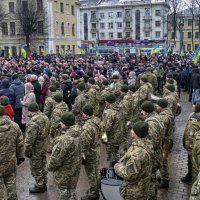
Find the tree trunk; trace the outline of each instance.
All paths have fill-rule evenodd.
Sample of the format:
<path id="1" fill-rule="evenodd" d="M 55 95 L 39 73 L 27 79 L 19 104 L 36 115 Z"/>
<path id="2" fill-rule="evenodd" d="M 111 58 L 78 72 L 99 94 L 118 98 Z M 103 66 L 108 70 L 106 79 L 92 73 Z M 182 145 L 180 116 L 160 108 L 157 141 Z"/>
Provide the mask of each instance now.
<path id="1" fill-rule="evenodd" d="M 174 45 L 176 48 L 176 12 L 174 12 L 173 20 L 173 24 L 174 38 Z"/>
<path id="2" fill-rule="evenodd" d="M 194 14 L 192 14 L 192 51 L 194 51 Z"/>
<path id="3" fill-rule="evenodd" d="M 30 35 L 26 35 L 26 39 L 27 53 L 31 52 L 30 51 Z"/>

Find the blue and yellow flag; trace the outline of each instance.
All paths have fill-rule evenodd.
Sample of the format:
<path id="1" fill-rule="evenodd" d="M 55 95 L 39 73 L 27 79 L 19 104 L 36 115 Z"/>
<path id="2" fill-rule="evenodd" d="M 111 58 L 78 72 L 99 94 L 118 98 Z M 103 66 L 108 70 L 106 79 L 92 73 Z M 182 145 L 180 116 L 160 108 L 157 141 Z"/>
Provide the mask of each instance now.
<path id="1" fill-rule="evenodd" d="M 180 56 L 183 57 L 185 55 L 184 50 L 184 46 L 182 45 L 180 53 Z"/>
<path id="2" fill-rule="evenodd" d="M 12 52 L 10 48 L 8 51 L 8 55 L 10 59 L 12 56 Z"/>
<path id="3" fill-rule="evenodd" d="M 44 48 L 41 48 L 41 52 L 43 56 L 45 56 L 45 52 Z"/>
<path id="4" fill-rule="evenodd" d="M 99 56 L 100 54 L 99 48 L 100 47 L 96 46 L 96 56 Z"/>
<path id="5" fill-rule="evenodd" d="M 123 50 L 124 55 L 126 55 L 127 49 L 125 47 Z"/>
<path id="6" fill-rule="evenodd" d="M 64 48 L 61 48 L 61 55 L 64 55 Z"/>
<path id="7" fill-rule="evenodd" d="M 156 53 L 159 53 L 160 52 L 159 45 L 158 45 L 154 46 L 154 47 L 151 52 L 151 56 L 152 55 Z"/>
<path id="8" fill-rule="evenodd" d="M 142 49 L 138 48 L 138 57 L 142 56 L 141 55 L 141 50 Z"/>
<path id="9" fill-rule="evenodd" d="M 167 47 L 164 53 L 165 58 L 167 55 L 168 57 L 168 55 L 171 51 L 171 47 Z"/>
<path id="10" fill-rule="evenodd" d="M 21 50 L 21 55 L 26 59 L 27 54 L 25 49 L 23 47 Z"/>
<path id="11" fill-rule="evenodd" d="M 194 54 L 193 60 L 195 65 L 196 64 L 197 64 L 198 61 L 200 56 L 200 46 L 199 44 Z"/>

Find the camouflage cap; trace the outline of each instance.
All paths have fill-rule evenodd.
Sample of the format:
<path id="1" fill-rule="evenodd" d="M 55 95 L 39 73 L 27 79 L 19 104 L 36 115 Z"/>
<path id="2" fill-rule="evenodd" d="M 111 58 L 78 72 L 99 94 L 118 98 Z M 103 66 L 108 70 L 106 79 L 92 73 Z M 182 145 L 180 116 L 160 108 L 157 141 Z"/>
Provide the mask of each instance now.
<path id="1" fill-rule="evenodd" d="M 148 81 L 147 76 L 143 75 L 144 76 L 141 76 L 140 80 L 141 80 L 145 83 L 149 82 Z"/>
<path id="2" fill-rule="evenodd" d="M 82 91 L 86 89 L 85 84 L 86 83 L 81 82 L 77 85 L 77 90 L 78 88 L 81 92 Z"/>
<path id="3" fill-rule="evenodd" d="M 122 85 L 120 89 L 120 91 L 125 92 L 123 93 L 127 93 L 129 88 L 128 87 L 127 85 Z"/>
<path id="4" fill-rule="evenodd" d="M 38 112 L 39 111 L 39 107 L 37 103 L 31 103 L 28 107 L 28 111 L 33 112 Z"/>
<path id="5" fill-rule="evenodd" d="M 157 101 L 157 103 L 161 108 L 165 108 L 168 107 L 168 101 L 165 99 L 161 99 Z"/>
<path id="6" fill-rule="evenodd" d="M 4 106 L 0 106 L 0 116 L 3 116 L 5 112 L 4 108 L 2 107 Z"/>
<path id="7" fill-rule="evenodd" d="M 9 98 L 6 96 L 4 96 L 1 100 L 1 105 L 6 105 L 10 103 Z"/>
<path id="8" fill-rule="evenodd" d="M 71 112 L 68 112 L 64 113 L 61 117 L 61 122 L 67 126 L 71 126 L 75 124 L 75 117 L 73 113 Z"/>
<path id="9" fill-rule="evenodd" d="M 141 108 L 142 110 L 148 113 L 150 113 L 154 111 L 154 104 L 150 101 L 144 101 L 146 102 L 142 103 Z"/>
<path id="10" fill-rule="evenodd" d="M 116 97 L 112 92 L 111 94 L 107 95 L 105 99 L 107 101 L 105 102 L 111 103 L 111 104 L 116 102 Z"/>
<path id="11" fill-rule="evenodd" d="M 169 91 L 174 92 L 175 90 L 175 86 L 171 84 L 166 87 Z"/>
<path id="12" fill-rule="evenodd" d="M 85 105 L 82 110 L 83 113 L 89 116 L 92 116 L 93 114 L 93 107 L 90 105 Z"/>
<path id="13" fill-rule="evenodd" d="M 138 86 L 136 85 L 129 85 L 128 89 L 133 92 L 136 92 L 138 90 Z"/>
<path id="14" fill-rule="evenodd" d="M 50 91 L 52 92 L 56 92 L 56 88 L 57 89 L 55 85 L 51 85 L 49 88 Z"/>
<path id="15" fill-rule="evenodd" d="M 196 113 L 200 112 L 200 103 L 196 103 L 194 110 L 195 114 Z"/>
<path id="16" fill-rule="evenodd" d="M 91 77 L 91 78 L 88 79 L 88 83 L 92 84 L 93 86 L 95 83 L 95 79 Z"/>
<path id="17" fill-rule="evenodd" d="M 60 94 L 58 93 L 54 95 L 53 98 L 57 103 L 59 103 L 63 101 L 63 96 Z"/>
<path id="18" fill-rule="evenodd" d="M 148 134 L 149 126 L 147 122 L 146 122 L 141 121 L 134 123 L 132 128 L 137 136 L 140 138 L 143 138 L 147 136 Z"/>

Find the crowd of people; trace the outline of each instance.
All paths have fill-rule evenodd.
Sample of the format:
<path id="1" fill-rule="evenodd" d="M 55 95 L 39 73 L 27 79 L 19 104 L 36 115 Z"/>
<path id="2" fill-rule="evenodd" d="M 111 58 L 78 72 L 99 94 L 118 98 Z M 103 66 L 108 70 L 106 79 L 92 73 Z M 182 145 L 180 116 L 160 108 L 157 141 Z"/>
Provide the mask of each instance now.
<path id="1" fill-rule="evenodd" d="M 122 178 L 123 182 L 120 188 L 120 195 L 126 200 L 149 199 L 153 200 L 157 199 L 157 188 L 168 188 L 170 183 L 169 177 L 168 158 L 173 145 L 173 133 L 175 129 L 175 120 L 178 110 L 178 103 L 182 89 L 189 94 L 189 99 L 192 103 L 194 111 L 187 122 L 183 140 L 184 146 L 188 151 L 188 174 L 182 178 L 183 182 L 193 184 L 191 195 L 191 200 L 199 199 L 199 179 L 198 174 L 200 165 L 199 154 L 200 106 L 199 102 L 200 94 L 200 80 L 199 65 L 194 64 L 190 56 L 169 55 L 165 57 L 161 55 L 143 56 L 126 56 L 115 54 L 108 56 L 92 56 L 86 55 L 59 57 L 55 55 L 46 57 L 31 56 L 26 59 L 18 57 L 10 59 L 0 57 L 0 161 L 1 187 L 0 199 L 17 199 L 16 186 L 16 166 L 24 162 L 25 158 L 29 158 L 31 173 L 35 180 L 35 185 L 29 189 L 30 193 L 43 193 L 47 191 L 47 173 L 53 171 L 55 182 L 59 190 L 59 200 L 77 200 L 75 193 L 81 167 L 83 164 L 90 184 L 86 195 L 80 199 L 85 200 L 99 200 L 99 162 L 101 154 L 101 146 L 105 144 L 107 155 L 108 167 L 114 168 L 116 175 Z M 45 158 L 47 153 L 51 154 L 50 159 Z"/>

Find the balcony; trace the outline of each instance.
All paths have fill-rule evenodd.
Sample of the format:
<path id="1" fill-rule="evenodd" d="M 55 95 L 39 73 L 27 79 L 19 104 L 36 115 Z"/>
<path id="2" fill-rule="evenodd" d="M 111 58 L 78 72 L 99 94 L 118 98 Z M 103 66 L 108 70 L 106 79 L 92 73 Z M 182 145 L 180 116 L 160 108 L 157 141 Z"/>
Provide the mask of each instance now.
<path id="1" fill-rule="evenodd" d="M 124 19 L 124 21 L 132 21 L 132 17 L 130 16 L 125 16 Z"/>
<path id="2" fill-rule="evenodd" d="M 98 22 L 98 18 L 96 17 L 91 17 L 90 20 L 90 22 Z"/>
<path id="3" fill-rule="evenodd" d="M 143 28 L 144 33 L 145 32 L 149 32 L 152 31 L 152 28 L 149 26 L 147 26 Z"/>
<path id="4" fill-rule="evenodd" d="M 132 32 L 134 30 L 130 27 L 125 27 L 124 30 L 126 32 Z"/>
<path id="5" fill-rule="evenodd" d="M 143 19 L 146 20 L 152 20 L 152 16 L 144 16 Z"/>
<path id="6" fill-rule="evenodd" d="M 91 33 L 95 33 L 99 31 L 98 30 L 97 28 L 91 28 Z"/>

